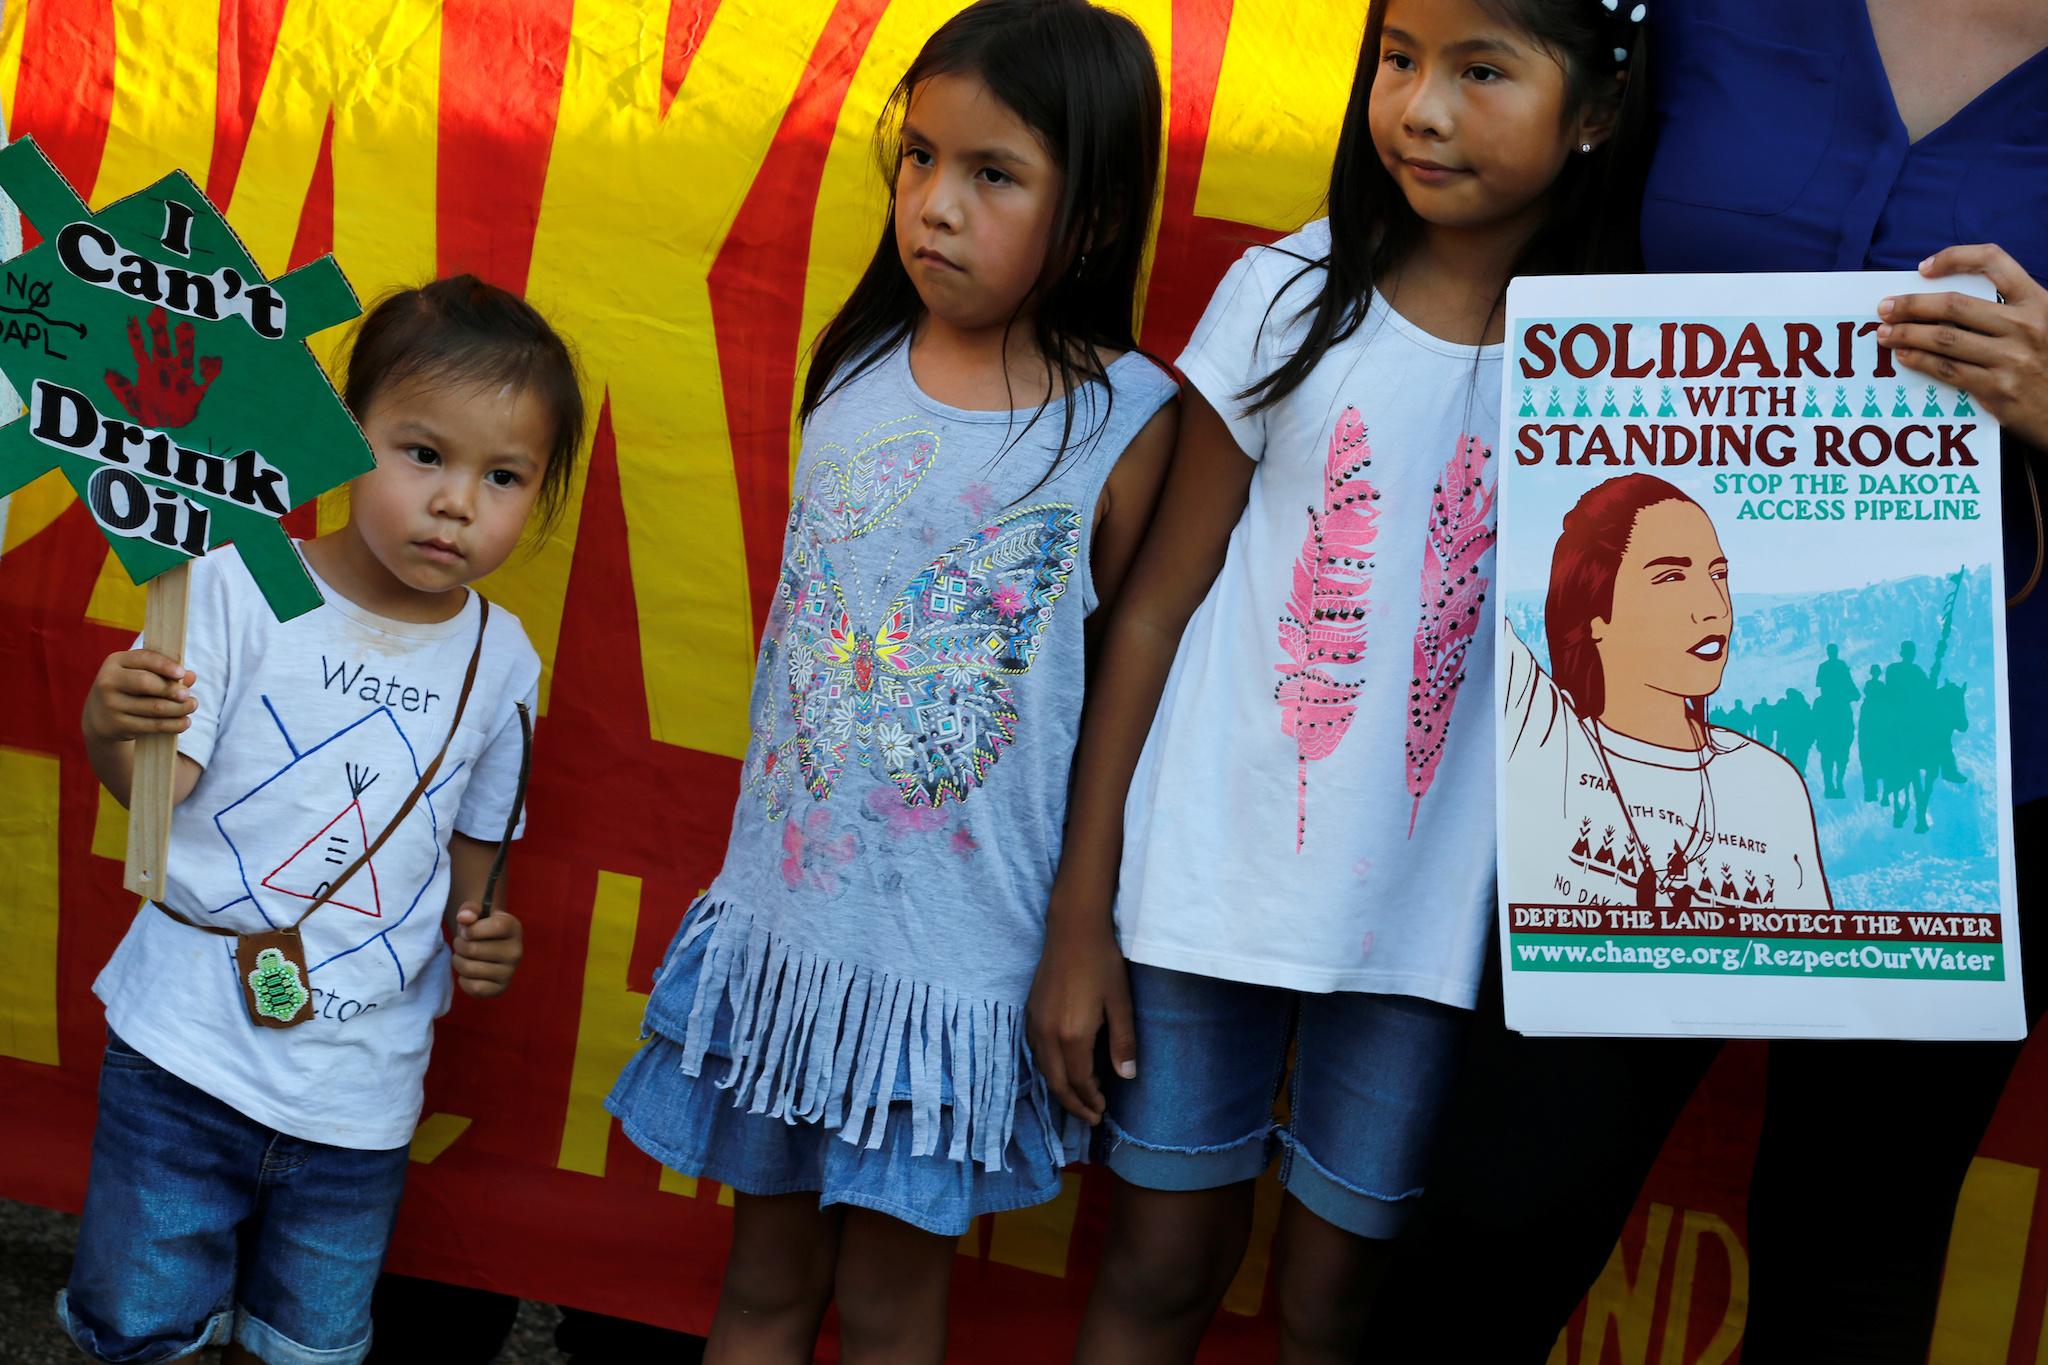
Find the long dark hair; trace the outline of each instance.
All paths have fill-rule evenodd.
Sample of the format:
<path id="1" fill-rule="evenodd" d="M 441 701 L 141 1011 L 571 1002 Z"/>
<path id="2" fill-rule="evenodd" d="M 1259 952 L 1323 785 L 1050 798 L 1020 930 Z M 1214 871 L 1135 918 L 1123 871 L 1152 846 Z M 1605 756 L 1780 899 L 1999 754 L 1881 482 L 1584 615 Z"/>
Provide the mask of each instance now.
<path id="1" fill-rule="evenodd" d="M 1611 618 L 1617 576 L 1640 513 L 1670 500 L 1699 505 L 1677 486 L 1655 475 L 1634 473 L 1606 480 L 1587 491 L 1564 517 L 1562 530 L 1554 549 L 1544 611 L 1544 622 L 1554 682 L 1569 695 L 1579 716 L 1596 720 L 1605 708 L 1604 672 L 1592 632 L 1592 620 Z M 1704 736 L 1709 732 L 1704 698 L 1686 698 L 1686 711 Z"/>
<path id="2" fill-rule="evenodd" d="M 1552 211 L 1513 263 L 1510 273 L 1628 273 L 1640 269 L 1639 211 L 1648 153 L 1647 35 L 1641 26 L 1611 14 L 1593 0 L 1479 0 L 1558 59 L 1565 72 L 1567 118 L 1610 96 L 1606 80 L 1618 70 L 1614 50 L 1624 46 L 1630 55 L 1611 134 L 1589 155 L 1572 154 L 1551 189 Z M 1387 4 L 1380 0 L 1371 5 L 1333 163 L 1327 205 L 1331 244 L 1327 256 L 1305 262 L 1288 284 L 1321 270 L 1318 292 L 1297 316 L 1309 324 L 1300 345 L 1279 367 L 1238 395 L 1254 412 L 1274 405 L 1302 384 L 1329 349 L 1352 336 L 1364 321 L 1373 287 L 1405 258 L 1421 237 L 1422 223 L 1380 160 L 1369 126 L 1369 110 Z"/>
<path id="3" fill-rule="evenodd" d="M 904 112 L 916 88 L 933 76 L 973 75 L 1040 138 L 1065 177 L 1040 282 L 1008 320 L 1011 327 L 1028 307 L 1034 340 L 1063 393 L 1107 376 L 1101 352 L 1137 350 L 1133 326 L 1137 281 L 1154 203 L 1162 116 L 1161 92 L 1153 54 L 1141 31 L 1126 17 L 1079 0 L 980 0 L 949 19 L 929 38 L 892 93 L 877 126 L 876 153 L 891 193 L 880 239 L 859 283 L 813 347 L 798 414 L 806 422 L 826 398 L 873 366 L 913 331 L 925 308 L 900 259 L 894 224 L 898 145 Z M 1073 444 L 1073 403 L 1067 403 L 1060 450 Z M 1052 400 L 1050 390 L 1032 417 L 1033 424 Z"/>
<path id="4" fill-rule="evenodd" d="M 506 384 L 531 391 L 551 418 L 553 429 L 536 502 L 536 529 L 543 533 L 552 528 L 564 507 L 584 432 L 585 410 L 574 356 L 566 342 L 537 310 L 520 297 L 467 273 L 387 293 L 360 322 L 350 341 L 343 392 L 345 403 L 359 422 L 365 419 L 379 392 L 412 379 L 494 388 Z"/>

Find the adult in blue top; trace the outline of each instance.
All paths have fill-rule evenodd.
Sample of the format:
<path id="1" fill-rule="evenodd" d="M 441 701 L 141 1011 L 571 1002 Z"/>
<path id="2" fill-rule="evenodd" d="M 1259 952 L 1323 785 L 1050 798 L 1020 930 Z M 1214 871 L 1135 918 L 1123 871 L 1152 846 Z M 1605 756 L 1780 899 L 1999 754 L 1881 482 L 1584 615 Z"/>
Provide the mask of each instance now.
<path id="1" fill-rule="evenodd" d="M 1649 0 L 1648 44 L 1657 136 L 1641 217 L 1644 265 L 1657 272 L 1919 269 L 1936 292 L 1874 305 L 1902 364 L 1962 388 L 2003 424 L 2008 592 L 2019 593 L 2039 572 L 2039 512 L 2028 473 L 2048 446 L 2048 61 L 2048 5 L 2014 0 Z M 1377 1312 L 1374 1359 L 1541 1362 L 1610 1253 L 1667 1133 L 1721 1045 L 1715 1040 L 1527 1039 L 1501 1027 L 1497 978 L 1477 1015 L 1470 1059 L 1427 1201 Z M 1957 1193 L 2021 1045 L 1783 1040 L 1769 1044 L 1769 1085 L 1747 1219 L 1750 1301 L 1742 1352 L 1745 1365 L 1829 1361 L 1925 1363 Z M 2008 647 L 2018 880 L 2031 1019 L 2048 981 L 2032 958 L 2048 939 L 2042 852 L 2048 828 L 2048 587 L 2009 610 Z M 1995 305 L 1938 290 L 1941 275 L 1985 273 L 2004 297 Z"/>

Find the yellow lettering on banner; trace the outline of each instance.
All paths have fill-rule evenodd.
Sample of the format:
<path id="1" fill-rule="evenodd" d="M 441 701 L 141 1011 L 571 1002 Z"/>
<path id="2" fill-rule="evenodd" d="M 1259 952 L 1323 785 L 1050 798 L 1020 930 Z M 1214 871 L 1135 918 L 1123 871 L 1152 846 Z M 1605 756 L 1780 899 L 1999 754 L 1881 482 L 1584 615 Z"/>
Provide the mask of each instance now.
<path id="1" fill-rule="evenodd" d="M 675 1194 L 694 1199 L 698 1191 L 698 1179 L 664 1166 L 661 1169 L 658 1187 L 661 1192 Z"/>
<path id="2" fill-rule="evenodd" d="M 211 158 L 217 88 L 218 0 L 182 0 L 176 4 L 151 3 L 146 0 L 117 0 L 112 6 L 114 73 L 105 144 L 91 198 L 101 207 L 155 183 L 173 169 L 182 169 L 202 183 Z M 0 554 L 10 551 L 42 531 L 75 500 L 73 492 L 59 471 L 52 471 L 5 501 Z M 0 87 L 11 111 L 24 39 L 26 4 L 7 5 L 5 31 L 0 36 Z"/>
<path id="3" fill-rule="evenodd" d="M 104 786 L 100 786 L 91 850 L 94 855 L 125 863 L 128 832 L 128 812 Z"/>
<path id="4" fill-rule="evenodd" d="M 1286 0 L 1235 0 L 1194 204 L 1197 215 L 1292 231 L 1316 213 L 1324 192 L 1356 65 L 1367 8 L 1366 0 L 1336 0 L 1307 7 Z"/>
<path id="5" fill-rule="evenodd" d="M 1659 1358 L 1660 1365 L 1725 1365 L 1740 1343 L 1746 1319 L 1749 1270 L 1746 1253 L 1727 1222 L 1715 1214 L 1686 1209 L 1682 1218 L 1663 1343 Z M 1730 1270 L 1730 1286 L 1725 1313 L 1712 1339 L 1696 1359 L 1685 1355 L 1692 1293 L 1696 1282 L 1699 1246 L 1703 1236 L 1710 1236 L 1720 1242 Z"/>
<path id="6" fill-rule="evenodd" d="M 410 1145 L 409 1160 L 414 1163 L 425 1164 L 431 1163 L 447 1150 L 472 1124 L 470 1117 L 438 1112 L 424 1117 L 418 1124 Z"/>
<path id="7" fill-rule="evenodd" d="M 25 18 L 28 6 L 25 2 L 0 6 L 0 124 L 11 129 L 13 125 L 12 117 L 25 39 Z"/>
<path id="8" fill-rule="evenodd" d="M 1081 1177 L 1071 1172 L 1061 1175 L 1061 1193 L 1048 1204 L 994 1215 L 989 1260 L 1049 1276 L 1064 1277 L 1071 1236 L 1080 1201 Z"/>
<path id="9" fill-rule="evenodd" d="M 54 469 L 10 496 L 0 496 L 0 558 L 46 526 L 70 501 L 71 491 L 60 470 Z M 9 140 L 21 59 L 25 40 L 26 2 L 0 6 L 0 141 Z M 22 411 L 10 388 L 0 382 L 0 392 L 10 396 L 0 400 L 0 421 L 10 421 Z"/>
<path id="10" fill-rule="evenodd" d="M 2044 1317 L 2037 1343 L 2034 1361 L 2034 1365 L 2048 1365 L 2048 1308 L 2044 1308 Z"/>
<path id="11" fill-rule="evenodd" d="M 437 0 L 292 0 L 286 7 L 227 215 L 261 269 L 275 277 L 288 265 L 327 119 L 333 114 L 334 255 L 361 299 L 372 300 L 393 286 L 432 279 L 436 262 L 437 153 L 439 130 L 440 5 Z M 331 372 L 348 329 L 333 327 L 308 343 Z"/>
<path id="12" fill-rule="evenodd" d="M 112 6 L 114 73 L 106 141 L 92 198 L 101 206 L 152 185 L 172 169 L 182 169 L 203 188 L 213 150 L 218 81 L 219 0 L 182 0 L 172 5 L 153 0 L 114 0 Z"/>
<path id="13" fill-rule="evenodd" d="M 75 496 L 61 469 L 52 469 L 3 500 L 7 509 L 4 530 L 4 538 L 0 538 L 0 557 L 12 552 L 44 530 L 74 502 Z"/>
<path id="14" fill-rule="evenodd" d="M 1161 157 L 1154 190 L 1155 195 L 1163 190 L 1166 169 L 1165 140 L 1170 127 L 1171 98 L 1172 0 L 1127 0 L 1115 7 L 1136 23 L 1146 38 L 1155 56 L 1162 95 Z M 1137 305 L 1134 311 L 1134 329 L 1141 331 L 1157 247 L 1158 218 L 1156 210 L 1141 261 L 1137 292 Z"/>
<path id="15" fill-rule="evenodd" d="M 1624 1245 L 1618 1241 L 1606 1265 L 1586 1296 L 1584 1333 L 1578 1358 L 1582 1365 L 1601 1365 L 1610 1319 L 1614 1325 L 1621 1365 L 1647 1365 L 1650 1338 L 1673 1207 L 1654 1202 L 1650 1209 L 1644 1243 L 1633 1276 L 1628 1269 Z"/>
<path id="16" fill-rule="evenodd" d="M 1253 1224 L 1248 1240 L 1246 1253 L 1221 1305 L 1225 1311 L 1242 1316 L 1253 1316 L 1260 1312 L 1278 1224 L 1284 1201 L 1284 1191 L 1270 1170 L 1255 1183 Z"/>
<path id="17" fill-rule="evenodd" d="M 638 1045 L 636 1032 L 648 998 L 627 985 L 640 901 L 641 879 L 600 870 L 591 916 L 568 1105 L 558 1157 L 558 1168 L 603 1177 L 612 1119 L 603 1106 L 604 1097 Z"/>
<path id="18" fill-rule="evenodd" d="M 0 746 L 0 790 L 9 798 L 0 808 L 0 906 L 5 908 L 6 932 L 0 935 L 0 1054 L 51 1066 L 60 1065 L 57 1009 L 59 762 L 55 756 Z"/>
<path id="19" fill-rule="evenodd" d="M 86 620 L 141 633 L 147 597 L 146 587 L 135 583 L 114 555 L 110 551 L 103 563 L 86 608 Z"/>
<path id="20" fill-rule="evenodd" d="M 564 85 L 529 277 L 529 297 L 579 343 L 593 417 L 608 394 L 619 462 L 652 736 L 664 742 L 738 758 L 748 738 L 746 700 L 756 651 L 736 482 L 707 278 L 833 7 L 829 0 L 730 0 L 716 9 L 666 118 L 659 111 L 668 0 L 616 0 L 574 8 Z M 559 534 L 492 591 L 520 616 L 544 659 L 552 663 L 581 499 L 580 481 Z"/>
<path id="21" fill-rule="evenodd" d="M 350 485 L 344 484 L 320 495 L 316 504 L 316 534 L 322 536 L 339 529 L 347 523 L 350 507 L 349 495 Z"/>
<path id="22" fill-rule="evenodd" d="M 61 470 L 53 468 L 9 496 L 0 496 L 0 559 L 47 527 L 73 501 L 73 493 Z M 26 7 L 20 3 L 10 8 L 0 3 L 0 141 L 5 141 L 19 65 L 24 27 L 21 16 Z M 0 376 L 0 425 L 15 420 L 24 410 L 12 387 Z M 0 205 L 9 202 L 1 195 Z"/>
<path id="23" fill-rule="evenodd" d="M 888 204 L 887 188 L 876 162 L 875 132 L 887 98 L 931 33 L 961 8 L 959 0 L 893 0 L 879 19 L 842 103 L 815 201 L 800 338 L 807 348 L 849 295 L 877 246 Z M 1163 119 L 1170 117 L 1171 0 L 1134 0 L 1117 7 L 1140 27 L 1160 62 Z M 1156 241 L 1157 219 L 1145 253 L 1139 288 L 1140 316 Z M 794 415 L 802 384 L 792 403 L 792 467 L 801 444 Z M 1163 184 L 1164 156 L 1159 173 Z"/>
<path id="24" fill-rule="evenodd" d="M 875 250 L 888 206 L 887 188 L 876 162 L 875 132 L 886 99 L 932 31 L 961 8 L 957 0 L 892 0 L 879 18 L 842 103 L 824 165 L 815 204 L 803 303 L 801 343 L 806 349 L 846 299 Z M 792 405 L 792 470 L 801 441 L 794 417 L 802 383 Z"/>
<path id="25" fill-rule="evenodd" d="M 2003 1361 L 2007 1355 L 2015 1321 L 2039 1174 L 2035 1167 L 1980 1157 L 1974 1159 L 1959 1194 L 1929 1357 L 1933 1361 Z"/>

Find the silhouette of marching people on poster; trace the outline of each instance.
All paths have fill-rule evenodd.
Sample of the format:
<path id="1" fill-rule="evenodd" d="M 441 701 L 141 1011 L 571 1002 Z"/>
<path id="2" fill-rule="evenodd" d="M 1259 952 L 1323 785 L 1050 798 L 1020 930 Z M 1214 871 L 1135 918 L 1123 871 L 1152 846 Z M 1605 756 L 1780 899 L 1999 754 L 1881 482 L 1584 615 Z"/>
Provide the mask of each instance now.
<path id="1" fill-rule="evenodd" d="M 1954 754 L 1954 735 L 1968 729 L 1966 684 L 1941 680 L 1942 662 L 1948 650 L 1956 600 L 1964 576 L 1960 570 L 1952 579 L 1931 670 L 1918 664 L 1916 644 L 1909 639 L 1900 643 L 1898 656 L 1881 673 L 1872 665 L 1857 726 L 1857 755 L 1864 769 L 1864 799 L 1889 806 L 1894 828 L 1902 828 L 1910 813 L 1916 834 L 1929 831 L 1928 808 L 1936 777 L 1958 786 L 1966 782 Z"/>
<path id="2" fill-rule="evenodd" d="M 1831 643 L 1827 646 L 1827 657 L 1818 667 L 1815 678 L 1817 698 L 1813 708 L 1814 736 L 1819 750 L 1826 798 L 1839 799 L 1845 796 L 1843 780 L 1855 735 L 1853 706 L 1860 694 L 1848 664 L 1840 658 L 1838 645 Z"/>
<path id="3" fill-rule="evenodd" d="M 1777 741 L 1774 747 L 1804 779 L 1808 755 L 1814 744 L 1814 714 L 1804 694 L 1799 688 L 1787 688 L 1783 698 L 1772 707 Z"/>
<path id="4" fill-rule="evenodd" d="M 1713 713 L 1712 722 L 1778 751 L 1804 778 L 1809 750 L 1818 750 L 1825 799 L 1847 799 L 1846 774 L 1852 756 L 1860 772 L 1863 801 L 1888 808 L 1894 828 L 1903 828 L 1910 815 L 1916 834 L 1930 830 L 1928 810 L 1936 778 L 1957 786 L 1967 783 L 1954 752 L 1954 735 L 1968 730 L 1967 684 L 1940 680 L 1963 574 L 1953 575 L 1932 668 L 1920 665 L 1916 641 L 1901 641 L 1895 658 L 1883 664 L 1871 663 L 1860 687 L 1837 643 L 1829 643 L 1814 678 L 1816 697 L 1810 705 L 1800 688 L 1789 688 L 1776 703 L 1765 699 Z"/>

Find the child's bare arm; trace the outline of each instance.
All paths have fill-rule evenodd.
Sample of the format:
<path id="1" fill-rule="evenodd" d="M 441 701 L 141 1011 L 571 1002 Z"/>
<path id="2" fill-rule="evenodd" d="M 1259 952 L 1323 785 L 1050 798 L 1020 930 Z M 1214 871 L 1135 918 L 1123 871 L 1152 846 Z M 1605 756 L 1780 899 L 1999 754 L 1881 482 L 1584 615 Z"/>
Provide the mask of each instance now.
<path id="1" fill-rule="evenodd" d="M 505 878 L 500 877 L 494 906 L 489 918 L 481 918 L 481 903 L 499 843 L 479 840 L 457 832 L 451 833 L 449 849 L 451 876 L 444 924 L 450 933 L 454 968 L 461 990 L 474 997 L 487 998 L 504 993 L 523 955 L 523 931 L 519 921 L 503 909 Z"/>
<path id="2" fill-rule="evenodd" d="M 89 690 L 81 720 L 89 760 L 106 789 L 125 807 L 130 803 L 133 782 L 134 740 L 148 735 L 184 732 L 197 703 L 190 691 L 196 676 L 164 655 L 148 650 L 119 651 L 105 659 Z M 191 758 L 181 756 L 174 779 L 173 804 L 184 801 L 203 770 Z"/>
<path id="3" fill-rule="evenodd" d="M 1070 1111 L 1095 1123 L 1105 1107 L 1094 1064 L 1096 1038 L 1107 1025 L 1111 1060 L 1122 1074 L 1135 1076 L 1135 1043 L 1125 968 L 1114 937 L 1111 914 L 1121 854 L 1125 797 L 1183 631 L 1222 567 L 1230 536 L 1245 506 L 1255 465 L 1241 450 L 1223 420 L 1198 391 L 1184 390 L 1177 437 L 1151 534 L 1144 539 L 1117 596 L 1086 695 L 1063 850 L 1047 913 L 1046 942 L 1027 1006 L 1027 1029 L 1033 1052 L 1055 1098 Z"/>
<path id="4" fill-rule="evenodd" d="M 1091 546 L 1090 569 L 1099 603 L 1084 625 L 1087 656 L 1091 669 L 1098 662 L 1114 607 L 1153 518 L 1171 461 L 1179 425 L 1179 404 L 1176 400 L 1163 406 L 1129 443 L 1107 480 L 1100 499 Z"/>

